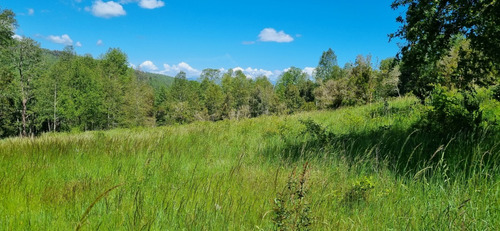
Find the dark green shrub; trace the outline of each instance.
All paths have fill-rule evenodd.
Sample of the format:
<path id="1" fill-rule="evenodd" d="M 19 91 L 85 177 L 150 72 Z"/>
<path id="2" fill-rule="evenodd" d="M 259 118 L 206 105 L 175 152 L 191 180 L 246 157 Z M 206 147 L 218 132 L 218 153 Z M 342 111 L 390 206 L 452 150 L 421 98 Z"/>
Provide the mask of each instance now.
<path id="1" fill-rule="evenodd" d="M 482 120 L 482 113 L 480 109 L 480 103 L 474 91 L 464 91 L 450 90 L 437 84 L 433 90 L 429 109 L 419 124 L 422 127 L 438 133 L 450 133 L 461 131 L 470 131 L 478 127 Z"/>

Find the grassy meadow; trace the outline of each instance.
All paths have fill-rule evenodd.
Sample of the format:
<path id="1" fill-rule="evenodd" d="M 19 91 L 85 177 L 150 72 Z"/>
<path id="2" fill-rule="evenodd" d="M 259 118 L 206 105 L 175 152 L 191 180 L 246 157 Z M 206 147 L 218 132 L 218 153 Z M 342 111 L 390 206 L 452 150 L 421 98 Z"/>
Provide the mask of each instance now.
<path id="1" fill-rule="evenodd" d="M 298 226 L 315 230 L 496 230 L 500 225 L 500 157 L 500 133 L 495 126 L 471 133 L 443 135 L 425 133 L 413 126 L 422 116 L 423 107 L 410 97 L 366 106 L 342 108 L 338 110 L 308 112 L 287 116 L 270 116 L 236 121 L 200 122 L 185 125 L 151 128 L 122 129 L 79 133 L 45 134 L 36 138 L 15 138 L 0 140 L 0 230 L 268 230 Z"/>

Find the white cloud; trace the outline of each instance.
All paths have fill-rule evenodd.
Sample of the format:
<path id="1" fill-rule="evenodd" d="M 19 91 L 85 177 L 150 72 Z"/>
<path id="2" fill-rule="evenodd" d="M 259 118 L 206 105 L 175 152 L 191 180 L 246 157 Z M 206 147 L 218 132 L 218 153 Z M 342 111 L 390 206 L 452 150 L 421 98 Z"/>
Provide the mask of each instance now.
<path id="1" fill-rule="evenodd" d="M 182 62 L 176 65 L 163 64 L 164 70 L 158 72 L 158 73 L 174 76 L 180 72 L 180 71 L 184 71 L 188 77 L 198 77 L 201 73 L 201 71 L 196 69 L 192 67 L 188 64 L 184 62 Z"/>
<path id="2" fill-rule="evenodd" d="M 287 43 L 292 42 L 294 39 L 289 35 L 282 31 L 277 32 L 275 29 L 271 28 L 266 28 L 262 30 L 259 35 L 259 40 L 265 42 L 270 42 Z"/>
<path id="3" fill-rule="evenodd" d="M 146 60 L 148 61 L 145 61 L 139 65 L 139 69 L 146 71 L 152 72 L 153 71 L 157 71 L 158 69 L 158 68 L 152 61 Z"/>
<path id="4" fill-rule="evenodd" d="M 76 42 L 75 46 L 78 47 L 82 47 L 82 46 L 81 42 L 77 41 L 79 42 Z"/>
<path id="5" fill-rule="evenodd" d="M 28 15 L 34 15 L 35 12 L 34 9 L 30 8 L 28 10 Z"/>
<path id="6" fill-rule="evenodd" d="M 305 67 L 303 70 L 303 72 L 308 74 L 309 76 L 313 76 L 314 72 L 315 72 L 316 68 L 310 67 Z"/>
<path id="7" fill-rule="evenodd" d="M 100 38 L 96 43 L 97 46 L 99 46 L 103 45 L 103 42 Z"/>
<path id="8" fill-rule="evenodd" d="M 73 44 L 73 40 L 66 34 L 62 34 L 64 35 L 58 36 L 51 35 L 46 38 L 46 39 L 54 43 L 66 45 L 71 45 Z"/>
<path id="9" fill-rule="evenodd" d="M 166 4 L 163 1 L 159 0 L 140 0 L 139 5 L 141 7 L 147 9 L 153 9 L 162 7 Z"/>
<path id="10" fill-rule="evenodd" d="M 93 4 L 91 8 L 86 7 L 86 10 L 91 12 L 94 16 L 98 17 L 107 18 L 116 17 L 126 15 L 126 13 L 122 5 L 116 2 L 112 1 L 104 2 L 102 0 L 98 0 L 93 3 Z"/>
<path id="11" fill-rule="evenodd" d="M 19 35 L 15 34 L 11 37 L 14 39 L 19 41 L 22 40 L 23 37 Z"/>

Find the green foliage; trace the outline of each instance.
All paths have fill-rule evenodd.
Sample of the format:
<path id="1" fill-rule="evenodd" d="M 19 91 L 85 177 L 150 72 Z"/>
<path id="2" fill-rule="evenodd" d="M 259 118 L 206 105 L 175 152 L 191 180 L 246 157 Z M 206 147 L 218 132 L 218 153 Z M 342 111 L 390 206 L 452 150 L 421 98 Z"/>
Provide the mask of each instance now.
<path id="1" fill-rule="evenodd" d="M 334 52 L 331 48 L 324 52 L 323 53 L 317 67 L 315 71 L 315 77 L 317 82 L 327 81 L 331 79 L 335 80 L 341 78 L 342 76 L 342 70 L 338 65 L 337 61 L 337 57 Z"/>
<path id="2" fill-rule="evenodd" d="M 401 96 L 399 88 L 400 80 L 400 68 L 398 62 L 393 58 L 389 58 L 382 60 L 379 67 L 380 71 L 377 73 L 375 90 L 374 94 L 377 99 L 385 99 L 391 97 Z"/>
<path id="3" fill-rule="evenodd" d="M 34 112 L 32 109 L 34 94 L 33 83 L 37 80 L 41 73 L 40 65 L 41 63 L 41 53 L 40 44 L 29 38 L 23 38 L 20 40 L 14 42 L 10 48 L 11 53 L 10 63 L 15 71 L 17 86 L 21 103 L 21 125 L 22 123 L 21 135 L 26 136 L 29 134 L 33 134 L 33 121 Z"/>
<path id="4" fill-rule="evenodd" d="M 372 69 L 371 56 L 364 57 L 359 55 L 354 64 L 349 64 L 340 72 L 343 74 L 336 78 L 325 81 L 320 81 L 319 86 L 314 89 L 314 96 L 319 108 L 333 109 L 344 106 L 360 105 L 373 102 L 394 96 L 400 96 L 398 87 L 399 79 L 399 68 L 391 59 L 383 60 L 380 71 Z"/>
<path id="5" fill-rule="evenodd" d="M 18 93 L 16 87 L 15 89 L 14 74 L 6 68 L 0 68 L 0 137 L 6 137 L 16 135 L 18 134 L 18 125 L 15 118 L 18 116 L 18 112 L 16 109 L 19 104 L 18 97 Z"/>
<path id="6" fill-rule="evenodd" d="M 437 85 L 432 95 L 431 107 L 427 113 L 427 115 L 421 123 L 420 125 L 435 132 L 442 133 L 464 131 L 471 131 L 478 127 L 482 121 L 482 111 L 480 111 L 480 103 L 476 95 L 470 92 L 466 91 L 449 90 L 448 88 Z"/>
<path id="7" fill-rule="evenodd" d="M 347 78 L 343 78 L 338 80 L 329 80 L 320 85 L 319 87 L 314 90 L 314 94 L 320 108 L 327 108 L 334 109 L 339 107 L 343 105 L 349 105 L 350 103 L 348 99 L 354 98 L 353 93 L 348 87 L 348 82 Z"/>
<path id="8" fill-rule="evenodd" d="M 395 9 L 401 7 L 407 7 L 405 19 L 401 16 L 396 19 L 403 25 L 398 31 L 389 37 L 393 38 L 398 37 L 408 42 L 401 48 L 402 60 L 401 70 L 402 74 L 402 92 L 412 92 L 421 99 L 427 98 L 433 89 L 433 84 L 441 84 L 447 86 L 440 80 L 451 77 L 461 82 L 457 87 L 464 89 L 473 84 L 488 85 L 492 83 L 491 74 L 499 71 L 500 57 L 500 48 L 498 40 L 500 36 L 499 19 L 497 15 L 500 5 L 492 1 L 415 1 L 397 0 L 391 5 Z M 462 45 L 456 40 L 464 40 L 467 44 Z M 443 71 L 443 64 L 448 65 Z"/>
<path id="9" fill-rule="evenodd" d="M 251 94 L 250 102 L 251 114 L 254 117 L 262 115 L 269 115 L 277 112 L 277 105 L 279 100 L 274 91 L 272 83 L 265 76 L 261 76 L 256 78 L 254 83 L 253 90 Z"/>
<path id="10" fill-rule="evenodd" d="M 289 113 L 297 112 L 306 102 L 310 102 L 313 98 L 312 82 L 309 81 L 306 73 L 304 73 L 300 68 L 292 67 L 280 76 L 276 85 L 276 92 L 282 101 L 284 102 Z"/>
<path id="11" fill-rule="evenodd" d="M 500 101 L 500 85 L 495 85 L 497 86 L 493 87 L 493 98 L 498 101 Z"/>
<path id="12" fill-rule="evenodd" d="M 371 57 L 369 54 L 366 58 L 360 55 L 356 59 L 354 66 L 351 70 L 349 80 L 352 86 L 351 90 L 355 91 L 354 92 L 354 98 L 350 99 L 350 101 L 357 101 L 356 104 L 360 104 L 369 103 L 374 101 L 375 80 L 375 76 L 372 69 Z"/>
<path id="13" fill-rule="evenodd" d="M 7 9 L 3 10 L 0 7 L 0 48 L 2 48 L 6 46 L 12 42 L 15 28 L 17 27 L 17 22 L 15 18 L 15 14 L 10 10 Z"/>
<path id="14" fill-rule="evenodd" d="M 221 111 L 222 105 L 224 99 L 224 95 L 220 86 L 215 83 L 216 80 L 210 80 L 208 77 L 203 79 L 200 85 L 200 90 L 201 100 L 208 116 L 210 121 L 217 121 L 222 119 Z"/>

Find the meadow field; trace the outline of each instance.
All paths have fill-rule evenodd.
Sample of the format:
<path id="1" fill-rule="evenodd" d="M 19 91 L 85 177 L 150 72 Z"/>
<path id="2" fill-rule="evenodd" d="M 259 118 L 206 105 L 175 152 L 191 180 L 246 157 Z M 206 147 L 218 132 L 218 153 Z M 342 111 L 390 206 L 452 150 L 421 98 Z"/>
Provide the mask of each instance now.
<path id="1" fill-rule="evenodd" d="M 48 133 L 36 138 L 12 138 L 0 140 L 0 230 L 267 230 L 279 229 L 344 230 L 497 230 L 500 225 L 500 181 L 498 160 L 500 156 L 500 134 L 497 127 L 490 126 L 477 131 L 444 135 L 426 132 L 413 126 L 422 117 L 423 107 L 415 98 L 409 97 L 358 107 L 347 107 L 332 111 L 305 112 L 288 116 L 267 116 L 250 119 L 195 123 L 184 125 L 149 128 L 121 129 L 80 133 Z"/>

